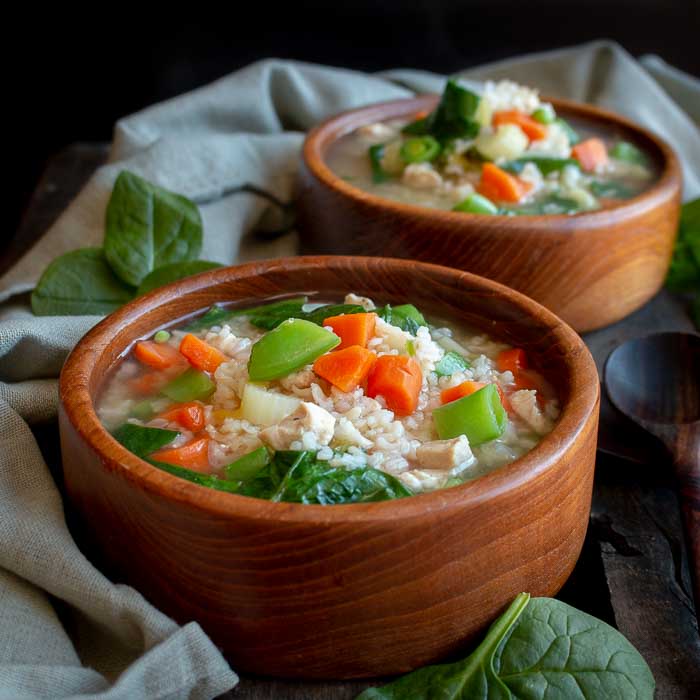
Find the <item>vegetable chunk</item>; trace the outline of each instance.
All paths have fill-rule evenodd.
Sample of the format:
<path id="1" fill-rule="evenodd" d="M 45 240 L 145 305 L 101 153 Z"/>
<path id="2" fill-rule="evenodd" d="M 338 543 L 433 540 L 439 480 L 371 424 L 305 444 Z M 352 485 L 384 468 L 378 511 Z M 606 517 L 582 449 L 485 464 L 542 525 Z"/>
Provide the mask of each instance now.
<path id="1" fill-rule="evenodd" d="M 409 415 L 416 410 L 419 395 L 422 384 L 422 371 L 417 361 L 411 357 L 400 355 L 385 355 L 378 358 L 369 374 L 366 394 L 373 398 L 379 395 L 383 396 L 389 409 L 398 415 Z"/>
<path id="2" fill-rule="evenodd" d="M 350 392 L 365 381 L 376 359 L 376 354 L 357 344 L 349 347 L 329 353 L 318 358 L 313 366 L 315 373 L 335 386 L 345 392 Z"/>

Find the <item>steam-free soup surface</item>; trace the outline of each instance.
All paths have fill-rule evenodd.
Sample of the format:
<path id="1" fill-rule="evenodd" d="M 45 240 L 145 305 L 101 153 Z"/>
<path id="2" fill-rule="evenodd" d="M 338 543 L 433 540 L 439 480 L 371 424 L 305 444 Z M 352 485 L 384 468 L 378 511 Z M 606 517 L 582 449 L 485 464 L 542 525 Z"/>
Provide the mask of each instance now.
<path id="1" fill-rule="evenodd" d="M 652 184 L 657 176 L 653 159 L 639 147 L 611 129 L 603 129 L 581 121 L 565 121 L 556 115 L 551 104 L 541 102 L 536 91 L 508 81 L 486 84 L 480 96 L 450 80 L 438 108 L 432 114 L 368 124 L 340 138 L 330 149 L 326 159 L 330 168 L 349 183 L 374 194 L 409 204 L 487 215 L 570 214 L 598 209 L 638 195 Z"/>
<path id="2" fill-rule="evenodd" d="M 456 485 L 506 465 L 531 450 L 552 428 L 560 410 L 553 389 L 540 374 L 529 367 L 525 352 L 455 324 L 428 319 L 412 304 L 376 306 L 373 300 L 349 294 L 341 304 L 309 304 L 306 298 L 285 300 L 242 311 L 217 306 L 187 326 L 163 330 L 136 344 L 111 377 L 98 402 L 98 412 L 106 427 L 129 449 L 159 467 L 196 483 L 235 493 L 274 500 L 329 504 L 361 502 L 397 498 Z"/>

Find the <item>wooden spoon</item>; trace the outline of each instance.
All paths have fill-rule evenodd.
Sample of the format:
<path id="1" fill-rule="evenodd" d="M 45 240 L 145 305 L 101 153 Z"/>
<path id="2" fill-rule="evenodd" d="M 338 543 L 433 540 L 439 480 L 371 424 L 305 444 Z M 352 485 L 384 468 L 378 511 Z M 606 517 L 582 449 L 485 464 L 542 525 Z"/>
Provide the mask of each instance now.
<path id="1" fill-rule="evenodd" d="M 700 335 L 674 332 L 656 334 L 624 342 L 609 355 L 605 368 L 605 385 L 611 402 L 624 414 L 645 429 L 662 440 L 672 455 L 688 546 L 696 614 L 700 623 Z"/>

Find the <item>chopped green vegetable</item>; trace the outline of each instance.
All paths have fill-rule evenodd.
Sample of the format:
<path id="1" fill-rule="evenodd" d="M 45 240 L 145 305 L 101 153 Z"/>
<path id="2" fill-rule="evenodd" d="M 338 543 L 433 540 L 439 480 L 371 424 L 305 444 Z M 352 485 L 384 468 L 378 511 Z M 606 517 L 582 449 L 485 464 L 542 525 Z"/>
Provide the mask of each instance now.
<path id="1" fill-rule="evenodd" d="M 324 305 L 307 312 L 303 312 L 302 314 L 294 317 L 310 321 L 318 325 L 323 325 L 323 321 L 327 318 L 342 315 L 365 313 L 364 307 L 356 304 L 331 304 L 329 305 Z"/>
<path id="2" fill-rule="evenodd" d="M 581 141 L 579 134 L 572 128 L 568 122 L 561 118 L 556 118 L 553 123 L 557 123 L 560 127 L 566 134 L 570 145 L 575 145 Z"/>
<path id="3" fill-rule="evenodd" d="M 157 343 L 166 343 L 170 339 L 171 335 L 167 330 L 161 330 L 156 332 L 154 336 L 154 341 Z"/>
<path id="4" fill-rule="evenodd" d="M 131 416 L 143 421 L 147 421 L 151 419 L 155 413 L 151 400 L 144 400 L 134 405 L 131 410 Z"/>
<path id="5" fill-rule="evenodd" d="M 495 384 L 489 384 L 474 393 L 434 409 L 433 418 L 438 435 L 442 439 L 456 438 L 460 435 L 466 435 L 471 445 L 478 445 L 495 439 L 501 436 L 505 430 L 507 423 L 507 414 L 503 407 Z"/>
<path id="6" fill-rule="evenodd" d="M 609 154 L 614 159 L 634 164 L 646 166 L 648 162 L 646 155 L 638 148 L 630 142 L 622 141 L 618 142 L 610 149 Z"/>
<path id="7" fill-rule="evenodd" d="M 382 159 L 384 155 L 385 144 L 376 144 L 369 147 L 368 151 L 372 173 L 372 179 L 375 184 L 379 184 L 388 180 L 391 179 L 391 175 L 385 171 L 382 165 Z"/>
<path id="8" fill-rule="evenodd" d="M 446 85 L 437 108 L 426 118 L 426 131 L 441 142 L 456 138 L 472 139 L 478 134 L 480 126 L 475 117 L 480 100 L 479 96 L 458 84 L 457 80 L 449 79 Z"/>
<path id="9" fill-rule="evenodd" d="M 401 146 L 400 151 L 401 158 L 407 163 L 416 163 L 429 162 L 433 160 L 439 155 L 441 150 L 440 144 L 433 136 L 426 135 L 405 140 Z"/>
<path id="10" fill-rule="evenodd" d="M 556 118 L 556 114 L 554 110 L 550 105 L 542 106 L 536 109 L 531 115 L 533 119 L 545 125 L 550 124 L 554 122 Z"/>
<path id="11" fill-rule="evenodd" d="M 422 136 L 428 134 L 428 118 L 422 118 L 409 123 L 404 126 L 401 131 L 405 134 L 418 136 Z"/>
<path id="12" fill-rule="evenodd" d="M 197 206 L 187 198 L 159 187 L 128 171 L 122 171 L 115 182 L 110 200 L 107 207 L 104 246 L 106 258 L 115 274 L 128 284 L 138 286 L 151 271 L 167 264 L 195 260 L 200 253 L 202 242 L 202 220 Z"/>
<path id="13" fill-rule="evenodd" d="M 315 360 L 316 358 L 340 344 L 340 338 L 333 333 L 307 320 L 293 318 L 285 321 L 267 333 L 253 345 L 248 366 L 250 381 L 268 381 L 286 376 Z"/>
<path id="14" fill-rule="evenodd" d="M 495 215 L 499 214 L 499 208 L 487 198 L 477 193 L 472 193 L 465 199 L 453 207 L 452 211 L 477 214 Z"/>
<path id="15" fill-rule="evenodd" d="M 130 423 L 125 423 L 113 432 L 113 437 L 132 453 L 139 457 L 144 458 L 162 448 L 174 440 L 179 435 L 179 431 L 166 430 L 142 426 Z"/>
<path id="16" fill-rule="evenodd" d="M 38 316 L 57 315 L 103 315 L 111 313 L 133 298 L 134 290 L 119 279 L 110 268 L 101 248 L 85 248 L 72 251 L 53 260 L 45 270 L 31 296 L 31 304 L 33 313 Z"/>
<path id="17" fill-rule="evenodd" d="M 205 373 L 193 368 L 190 368 L 169 382 L 161 391 L 163 395 L 178 403 L 197 400 L 203 400 L 212 394 L 215 390 L 216 386 L 212 379 Z"/>
<path id="18" fill-rule="evenodd" d="M 470 366 L 467 360 L 461 355 L 453 351 L 447 351 L 435 366 L 435 371 L 438 377 L 446 376 L 450 376 L 455 373 L 466 369 Z"/>
<path id="19" fill-rule="evenodd" d="M 422 326 L 427 326 L 427 323 L 421 312 L 413 304 L 404 304 L 393 307 L 388 304 L 383 307 L 376 309 L 378 316 L 388 323 L 398 327 L 405 331 L 410 333 L 415 336 L 418 330 Z"/>
<path id="20" fill-rule="evenodd" d="M 521 593 L 508 608 L 491 626 L 481 644 L 465 659 L 456 662 L 431 666 L 419 669 L 380 688 L 368 688 L 356 700 L 472 700 L 476 698 L 494 700 L 529 700 L 577 698 L 595 700 L 606 698 L 622 700 L 653 700 L 656 683 L 650 669 L 640 654 L 621 633 L 600 620 L 557 600 L 550 598 L 530 598 L 529 594 Z"/>
<path id="21" fill-rule="evenodd" d="M 218 305 L 214 305 L 202 316 L 189 323 L 183 330 L 194 331 L 209 328 L 215 325 L 220 326 L 235 317 L 248 316 L 252 324 L 270 330 L 283 321 L 298 314 L 303 314 L 302 309 L 309 299 L 305 296 L 285 299 L 259 306 L 247 308 L 235 308 L 231 309 Z"/>
<path id="22" fill-rule="evenodd" d="M 199 260 L 191 260 L 193 261 L 178 262 L 161 266 L 155 269 L 144 278 L 137 290 L 137 295 L 140 296 L 152 290 L 178 280 L 209 270 L 222 267 L 221 263 Z"/>
<path id="23" fill-rule="evenodd" d="M 555 194 L 551 194 L 540 200 L 524 206 L 508 210 L 503 210 L 505 214 L 530 215 L 542 215 L 573 214 L 581 211 L 581 206 L 576 200 Z"/>
<path id="24" fill-rule="evenodd" d="M 261 469 L 269 464 L 271 460 L 270 453 L 266 447 L 260 447 L 234 461 L 234 462 L 225 467 L 225 472 L 228 479 L 234 481 L 247 481 L 256 476 Z"/>
<path id="25" fill-rule="evenodd" d="M 416 352 L 415 343 L 412 339 L 407 341 L 406 346 L 406 350 L 407 354 L 411 357 L 415 356 Z"/>
<path id="26" fill-rule="evenodd" d="M 147 459 L 150 464 L 173 475 L 184 479 L 196 484 L 209 488 L 230 493 L 239 493 L 241 487 L 240 482 L 226 480 L 214 475 L 203 474 L 189 469 L 156 461 L 155 460 Z"/>
<path id="27" fill-rule="evenodd" d="M 501 168 L 513 173 L 517 174 L 521 173 L 527 163 L 532 163 L 537 166 L 544 177 L 552 172 L 562 171 L 565 167 L 570 166 L 580 169 L 580 165 L 576 159 L 570 158 L 560 158 L 556 157 L 540 156 L 534 154 L 521 157 L 517 159 L 506 162 L 500 165 Z"/>

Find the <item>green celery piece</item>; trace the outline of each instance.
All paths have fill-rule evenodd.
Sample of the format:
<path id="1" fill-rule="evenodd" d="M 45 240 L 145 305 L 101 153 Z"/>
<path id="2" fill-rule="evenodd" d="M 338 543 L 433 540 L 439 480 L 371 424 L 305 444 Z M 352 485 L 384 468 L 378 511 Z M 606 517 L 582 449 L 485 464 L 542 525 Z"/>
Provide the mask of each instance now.
<path id="1" fill-rule="evenodd" d="M 629 142 L 623 141 L 619 141 L 610 149 L 609 154 L 612 158 L 625 162 L 646 166 L 648 162 L 646 155 L 636 146 Z"/>
<path id="2" fill-rule="evenodd" d="M 127 449 L 137 456 L 143 458 L 167 445 L 171 442 L 179 435 L 179 431 L 166 430 L 142 426 L 130 423 L 125 423 L 113 432 L 113 437 Z"/>
<path id="3" fill-rule="evenodd" d="M 312 362 L 321 355 L 340 344 L 340 338 L 333 333 L 307 320 L 293 318 L 285 321 L 267 333 L 253 345 L 248 366 L 250 381 L 269 381 L 286 376 Z"/>
<path id="4" fill-rule="evenodd" d="M 192 367 L 176 377 L 163 387 L 161 393 L 172 400 L 178 402 L 183 402 L 206 399 L 213 393 L 216 387 L 212 379 L 205 373 L 193 368 Z"/>
<path id="5" fill-rule="evenodd" d="M 447 351 L 435 367 L 435 371 L 438 377 L 446 376 L 450 376 L 456 372 L 462 371 L 470 367 L 469 362 L 462 356 L 456 352 L 452 351 Z"/>
<path id="6" fill-rule="evenodd" d="M 368 151 L 372 173 L 372 179 L 375 184 L 380 184 L 392 178 L 384 169 L 381 162 L 384 155 L 385 144 L 376 144 L 369 147 Z"/>
<path id="7" fill-rule="evenodd" d="M 154 466 L 173 475 L 202 486 L 216 490 L 232 493 L 239 493 L 241 489 L 240 482 L 226 480 L 214 475 L 203 474 L 189 469 L 149 459 L 148 462 Z"/>
<path id="8" fill-rule="evenodd" d="M 259 306 L 247 308 L 237 308 L 231 309 L 218 305 L 214 305 L 202 316 L 189 323 L 183 330 L 194 331 L 222 324 L 235 317 L 248 316 L 253 324 L 266 328 L 271 328 L 285 320 L 301 312 L 303 306 L 309 299 L 305 296 L 289 298 Z"/>
<path id="9" fill-rule="evenodd" d="M 232 463 L 225 467 L 225 472 L 228 479 L 234 481 L 247 481 L 255 476 L 261 469 L 269 464 L 271 459 L 269 451 L 266 447 L 260 447 L 244 455 Z"/>
<path id="10" fill-rule="evenodd" d="M 537 166 L 544 177 L 552 172 L 560 171 L 570 165 L 580 170 L 580 164 L 576 159 L 570 158 L 561 158 L 545 156 L 539 156 L 534 154 L 526 156 L 503 163 L 500 167 L 505 170 L 517 174 L 521 173 L 527 163 L 532 163 Z"/>
<path id="11" fill-rule="evenodd" d="M 407 139 L 403 143 L 400 150 L 400 157 L 407 163 L 419 163 L 432 161 L 440 154 L 441 148 L 440 143 L 431 136 L 427 135 Z"/>
<path id="12" fill-rule="evenodd" d="M 465 199 L 453 207 L 452 211 L 459 212 L 476 214 L 495 215 L 499 214 L 499 208 L 487 198 L 477 193 L 472 193 Z"/>
<path id="13" fill-rule="evenodd" d="M 478 445 L 495 439 L 501 436 L 505 430 L 507 423 L 507 415 L 503 407 L 495 384 L 489 384 L 472 394 L 446 404 L 433 410 L 433 419 L 440 439 L 448 439 L 466 435 L 471 445 Z"/>
<path id="14" fill-rule="evenodd" d="M 570 145 L 575 145 L 581 141 L 579 134 L 573 129 L 569 123 L 562 118 L 558 117 L 552 122 L 559 125 L 566 134 L 568 138 Z"/>

